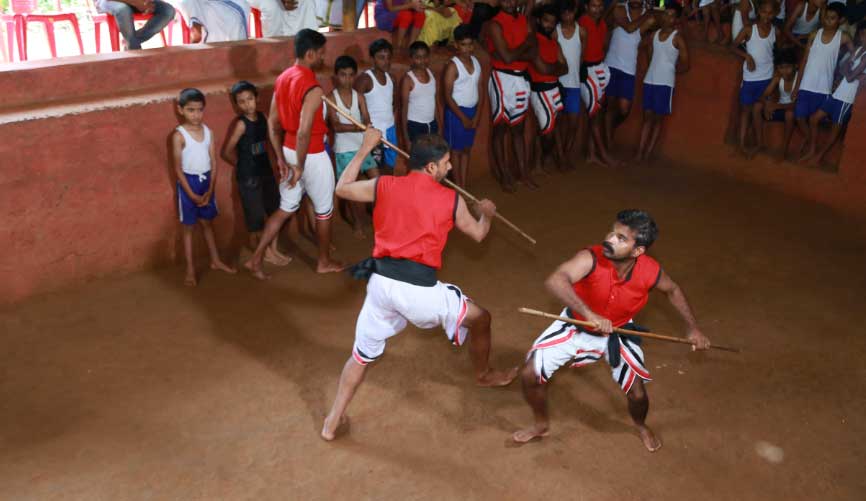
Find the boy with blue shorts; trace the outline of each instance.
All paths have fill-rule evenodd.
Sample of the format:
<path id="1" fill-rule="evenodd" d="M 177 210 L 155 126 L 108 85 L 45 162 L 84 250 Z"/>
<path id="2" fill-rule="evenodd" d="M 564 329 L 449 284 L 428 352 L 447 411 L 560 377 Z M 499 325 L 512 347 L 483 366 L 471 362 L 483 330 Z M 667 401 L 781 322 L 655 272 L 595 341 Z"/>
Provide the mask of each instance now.
<path id="1" fill-rule="evenodd" d="M 759 150 L 765 148 L 763 129 L 761 120 L 769 122 L 784 122 L 784 130 L 783 141 L 779 160 L 784 161 L 786 157 L 794 127 L 794 103 L 792 96 L 798 80 L 796 49 L 791 46 L 777 51 L 774 55 L 775 73 L 773 78 L 765 89 L 760 99 L 753 107 L 753 122 L 756 134 L 757 146 Z"/>
<path id="2" fill-rule="evenodd" d="M 823 27 L 810 37 L 801 65 L 803 72 L 796 94 L 795 117 L 798 127 L 805 137 L 800 159 L 801 163 L 814 154 L 817 129 L 817 121 L 812 128 L 808 121 L 813 114 L 820 109 L 829 96 L 832 88 L 836 64 L 841 46 L 845 45 L 851 54 L 855 51 L 849 36 L 841 31 L 839 27 L 844 19 L 845 6 L 836 2 L 827 6 L 821 21 Z"/>
<path id="3" fill-rule="evenodd" d="M 204 94 L 197 89 L 187 88 L 179 94 L 177 110 L 183 122 L 176 128 L 171 137 L 173 162 L 177 178 L 177 196 L 180 221 L 183 227 L 183 241 L 186 264 L 186 275 L 184 283 L 189 286 L 195 286 L 197 282 L 193 260 L 192 241 L 192 231 L 197 223 L 201 225 L 210 256 L 212 269 L 217 269 L 233 274 L 237 271 L 225 264 L 220 258 L 217 250 L 211 221 L 218 215 L 214 194 L 217 173 L 215 159 L 215 143 L 210 129 L 202 123 L 205 100 Z"/>
<path id="4" fill-rule="evenodd" d="M 559 81 L 563 95 L 564 108 L 562 112 L 561 121 L 557 129 L 564 153 L 568 157 L 574 149 L 579 132 L 579 121 L 581 113 L 581 71 L 580 67 L 583 47 L 586 43 L 587 34 L 585 29 L 577 24 L 577 4 L 575 0 L 565 0 L 560 4 L 559 23 L 556 28 L 556 39 L 565 58 L 568 70 L 566 74 L 560 76 Z"/>
<path id="5" fill-rule="evenodd" d="M 377 39 L 369 46 L 369 54 L 372 60 L 373 67 L 359 75 L 354 84 L 354 89 L 363 95 L 366 102 L 372 126 L 382 132 L 383 137 L 393 144 L 397 144 L 397 129 L 395 123 L 394 105 L 395 87 L 389 72 L 393 53 L 393 46 L 386 39 Z M 396 163 L 397 152 L 381 143 L 371 154 L 380 169 L 393 170 Z"/>
<path id="6" fill-rule="evenodd" d="M 470 154 L 480 117 L 477 111 L 482 105 L 484 95 L 481 78 L 482 68 L 476 57 L 471 54 L 475 48 L 475 41 L 472 28 L 467 24 L 461 24 L 454 29 L 454 40 L 457 47 L 457 54 L 445 66 L 442 77 L 445 101 L 444 120 L 444 136 L 451 149 L 451 161 L 455 183 L 462 187 L 466 186 Z"/>
<path id="7" fill-rule="evenodd" d="M 816 160 L 820 163 L 838 139 L 842 130 L 850 120 L 853 104 L 860 86 L 866 81 L 866 22 L 861 21 L 856 28 L 855 40 L 858 46 L 845 63 L 841 72 L 843 77 L 834 92 L 824 103 L 821 108 L 810 117 L 810 125 L 814 130 L 822 120 L 829 118 L 832 123 L 831 138 L 821 150 L 815 153 L 815 143 L 814 134 L 806 157 L 807 161 Z"/>
<path id="8" fill-rule="evenodd" d="M 772 0 L 764 0 L 758 8 L 758 18 L 756 23 L 743 29 L 736 37 L 731 47 L 732 52 L 744 59 L 742 80 L 739 96 L 740 109 L 739 130 L 739 147 L 741 152 L 746 158 L 750 158 L 757 149 L 747 150 L 746 145 L 746 139 L 750 123 L 758 136 L 757 130 L 763 124 L 759 121 L 753 119 L 753 107 L 760 99 L 772 79 L 774 70 L 773 61 L 773 52 L 776 41 L 776 28 L 772 24 L 772 20 L 775 13 L 775 5 Z M 756 145 L 761 144 L 756 139 Z"/>
<path id="9" fill-rule="evenodd" d="M 644 79 L 643 92 L 643 121 L 638 152 L 635 161 L 641 163 L 647 160 L 657 143 L 663 118 L 672 113 L 672 99 L 676 73 L 682 73 L 689 70 L 688 49 L 684 37 L 674 27 L 682 12 L 682 7 L 676 2 L 666 3 L 660 22 L 661 28 L 652 35 L 652 43 L 649 48 L 650 64 Z"/>

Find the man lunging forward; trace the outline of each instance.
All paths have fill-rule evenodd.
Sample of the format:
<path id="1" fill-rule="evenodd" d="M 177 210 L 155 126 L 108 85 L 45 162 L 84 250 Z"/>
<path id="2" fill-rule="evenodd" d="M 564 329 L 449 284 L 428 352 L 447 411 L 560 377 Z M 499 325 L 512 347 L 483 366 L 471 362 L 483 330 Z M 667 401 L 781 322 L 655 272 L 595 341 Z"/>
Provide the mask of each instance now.
<path id="1" fill-rule="evenodd" d="M 639 210 L 625 210 L 617 213 L 617 220 L 603 243 L 580 251 L 571 259 L 560 266 L 546 281 L 547 289 L 567 306 L 560 315 L 595 323 L 596 330 L 588 330 L 560 321 L 554 321 L 534 342 L 521 373 L 524 396 L 534 414 L 535 424 L 514 434 L 513 439 L 520 443 L 548 435 L 549 423 L 546 398 L 546 383 L 560 367 L 567 364 L 574 368 L 587 365 L 605 357 L 612 370 L 612 376 L 626 394 L 629 412 L 647 449 L 652 453 L 661 447 L 661 442 L 645 423 L 649 408 L 649 401 L 643 381 L 651 381 L 640 346 L 640 338 L 611 334 L 614 326 L 638 330 L 632 319 L 646 304 L 649 292 L 654 289 L 663 291 L 689 327 L 687 336 L 698 349 L 708 349 L 711 343 L 701 332 L 684 294 L 679 287 L 646 252 L 657 237 L 657 226 L 649 214 Z"/>
<path id="2" fill-rule="evenodd" d="M 482 216 L 476 220 L 456 192 L 439 184 L 451 168 L 448 144 L 438 135 L 421 135 L 413 142 L 408 163 L 410 174 L 401 177 L 385 176 L 370 180 L 356 181 L 362 161 L 378 143 L 382 133 L 370 127 L 365 133 L 362 146 L 339 179 L 335 190 L 340 198 L 357 202 L 374 202 L 373 222 L 375 239 L 372 259 L 354 267 L 356 277 L 369 275 L 366 298 L 357 321 L 354 348 L 343 369 L 334 403 L 325 421 L 321 434 L 325 440 L 333 440 L 340 425 L 345 422 L 344 413 L 364 375 L 367 364 L 379 358 L 384 352 L 386 340 L 402 331 L 409 322 L 421 328 L 443 327 L 449 341 L 456 346 L 463 345 L 470 330 L 469 348 L 478 386 L 507 386 L 517 375 L 517 366 L 508 371 L 493 370 L 489 364 L 491 316 L 488 312 L 468 299 L 457 286 L 438 281 L 436 274 L 441 265 L 441 255 L 449 232 L 453 226 L 480 243 L 488 235 L 495 206 L 487 199 L 477 204 Z"/>

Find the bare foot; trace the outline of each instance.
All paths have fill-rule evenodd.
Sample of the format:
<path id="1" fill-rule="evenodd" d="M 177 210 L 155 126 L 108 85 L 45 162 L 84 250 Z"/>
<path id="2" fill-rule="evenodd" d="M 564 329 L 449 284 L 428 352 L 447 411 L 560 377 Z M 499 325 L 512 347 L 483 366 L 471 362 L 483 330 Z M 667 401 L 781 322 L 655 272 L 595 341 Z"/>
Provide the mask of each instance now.
<path id="1" fill-rule="evenodd" d="M 801 156 L 801 157 L 798 161 L 798 163 L 803 164 L 807 164 L 811 163 L 814 159 L 815 155 L 815 151 L 810 151 L 805 154 Z"/>
<path id="2" fill-rule="evenodd" d="M 607 163 L 597 156 L 594 155 L 587 158 L 587 163 L 589 164 L 593 164 L 598 165 L 604 167 L 610 167 Z"/>
<path id="3" fill-rule="evenodd" d="M 325 261 L 319 261 L 317 265 L 316 272 L 322 274 L 326 273 L 339 272 L 344 270 L 349 267 L 344 263 L 330 259 L 329 259 Z"/>
<path id="4" fill-rule="evenodd" d="M 293 260 L 290 256 L 279 254 L 273 251 L 272 248 L 268 247 L 265 252 L 264 261 L 270 264 L 278 266 L 286 266 Z"/>
<path id="5" fill-rule="evenodd" d="M 223 271 L 230 274 L 237 274 L 237 269 L 229 266 L 224 263 L 220 260 L 215 261 L 211 262 L 210 267 L 213 270 L 218 270 Z"/>
<path id="6" fill-rule="evenodd" d="M 532 426 L 516 432 L 511 436 L 515 443 L 526 443 L 535 439 L 540 439 L 547 436 L 549 432 L 547 424 L 536 424 Z"/>
<path id="7" fill-rule="evenodd" d="M 254 264 L 252 259 L 246 261 L 243 266 L 257 279 L 262 280 L 268 280 L 270 277 L 262 271 L 261 265 Z"/>
<path id="8" fill-rule="evenodd" d="M 340 419 L 338 423 L 334 423 L 330 420 L 330 416 L 325 419 L 321 433 L 322 438 L 327 441 L 331 441 L 349 431 L 350 424 L 348 416 L 343 415 Z"/>
<path id="9" fill-rule="evenodd" d="M 193 287 L 197 286 L 197 281 L 196 277 L 195 272 L 194 270 L 187 270 L 187 272 L 184 281 L 184 285 L 188 286 Z"/>
<path id="10" fill-rule="evenodd" d="M 490 368 L 485 372 L 476 378 L 477 386 L 486 387 L 500 387 L 509 385 L 517 376 L 519 370 L 516 366 L 507 371 L 501 371 Z"/>
<path id="11" fill-rule="evenodd" d="M 517 182 L 525 186 L 530 190 L 534 191 L 540 187 L 530 175 L 528 175 L 523 178 Z"/>
<path id="12" fill-rule="evenodd" d="M 507 193 L 515 193 L 516 191 L 516 187 L 512 180 L 506 180 L 508 181 L 500 182 L 500 184 L 502 189 Z"/>
<path id="13" fill-rule="evenodd" d="M 639 426 L 638 429 L 639 435 L 644 445 L 649 452 L 655 452 L 659 450 L 662 446 L 661 442 L 655 435 L 649 427 L 643 426 Z"/>

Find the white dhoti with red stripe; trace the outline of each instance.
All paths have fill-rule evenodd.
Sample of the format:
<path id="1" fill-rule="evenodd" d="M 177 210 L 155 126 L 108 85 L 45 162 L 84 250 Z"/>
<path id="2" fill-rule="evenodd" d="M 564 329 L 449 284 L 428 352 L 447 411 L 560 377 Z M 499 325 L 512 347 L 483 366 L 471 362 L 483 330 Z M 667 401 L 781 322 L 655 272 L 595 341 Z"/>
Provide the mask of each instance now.
<path id="1" fill-rule="evenodd" d="M 463 345 L 469 330 L 462 325 L 469 308 L 468 299 L 456 285 L 440 282 L 430 287 L 414 285 L 373 273 L 368 283 L 366 298 L 356 324 L 355 343 L 353 349 L 353 359 L 362 366 L 374 361 L 383 354 L 387 339 L 399 333 L 410 323 L 420 328 L 426 329 L 441 326 L 450 342 L 456 346 Z"/>
<path id="2" fill-rule="evenodd" d="M 503 122 L 512 125 L 521 123 L 524 119 L 529 108 L 530 84 L 524 74 L 502 70 L 492 69 L 488 89 L 490 100 L 492 124 L 496 125 Z"/>
<path id="3" fill-rule="evenodd" d="M 532 362 L 539 382 L 546 383 L 561 366 L 579 367 L 593 363 L 603 358 L 610 364 L 608 349 L 608 337 L 581 332 L 577 326 L 558 320 L 552 323 L 534 342 L 527 359 Z M 620 340 L 620 362 L 616 367 L 611 366 L 612 377 L 625 393 L 629 391 L 636 378 L 651 381 L 649 371 L 645 368 L 643 352 L 639 346 L 621 335 Z M 560 316 L 568 316 L 565 308 Z"/>

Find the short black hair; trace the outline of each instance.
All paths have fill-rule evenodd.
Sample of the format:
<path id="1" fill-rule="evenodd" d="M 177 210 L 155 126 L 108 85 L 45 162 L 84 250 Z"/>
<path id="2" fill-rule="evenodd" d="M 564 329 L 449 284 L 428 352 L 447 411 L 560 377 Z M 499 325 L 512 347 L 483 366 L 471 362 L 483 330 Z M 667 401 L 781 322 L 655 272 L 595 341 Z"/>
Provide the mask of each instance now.
<path id="1" fill-rule="evenodd" d="M 410 56 L 415 54 L 417 52 L 422 51 L 426 51 L 429 53 L 430 49 L 428 45 L 424 42 L 419 40 L 417 40 L 411 44 L 408 49 Z"/>
<path id="2" fill-rule="evenodd" d="M 647 250 L 654 242 L 658 236 L 658 228 L 655 222 L 648 212 L 637 209 L 626 209 L 617 213 L 617 222 L 627 226 L 635 233 L 635 246 L 642 246 Z"/>
<path id="3" fill-rule="evenodd" d="M 830 4 L 825 7 L 826 11 L 833 11 L 837 13 L 840 19 L 846 17 L 847 12 L 846 5 L 839 2 L 835 2 Z"/>
<path id="4" fill-rule="evenodd" d="M 336 73 L 343 69 L 350 68 L 357 73 L 358 68 L 357 63 L 351 56 L 345 55 L 340 55 L 335 61 L 334 68 L 334 72 Z"/>
<path id="5" fill-rule="evenodd" d="M 322 34 L 315 30 L 305 28 L 299 31 L 296 35 L 294 41 L 294 45 L 297 59 L 301 59 L 311 50 L 316 50 L 324 46 L 326 42 L 326 38 Z"/>
<path id="6" fill-rule="evenodd" d="M 560 0 L 558 3 L 558 7 L 560 14 L 563 12 L 575 12 L 578 10 L 578 6 L 576 0 Z"/>
<path id="7" fill-rule="evenodd" d="M 461 41 L 467 39 L 475 39 L 475 37 L 472 28 L 469 24 L 460 24 L 454 29 L 453 33 L 453 37 L 455 41 Z"/>
<path id="8" fill-rule="evenodd" d="M 191 102 L 201 102 L 203 106 L 206 105 L 206 100 L 204 95 L 199 89 L 193 88 L 184 88 L 180 93 L 178 99 L 178 105 L 182 107 Z"/>
<path id="9" fill-rule="evenodd" d="M 393 46 L 387 39 L 381 38 L 372 42 L 369 47 L 369 54 L 372 59 L 379 52 L 386 50 L 393 53 Z"/>
<path id="10" fill-rule="evenodd" d="M 674 0 L 670 0 L 665 2 L 664 6 L 664 10 L 675 10 L 678 18 L 682 15 L 683 9 L 682 5 Z"/>
<path id="11" fill-rule="evenodd" d="M 440 161 L 450 150 L 449 146 L 445 140 L 440 136 L 435 134 L 424 134 L 415 138 L 412 142 L 408 164 L 410 169 L 415 170 L 423 169 L 426 165 Z"/>
<path id="12" fill-rule="evenodd" d="M 232 99 L 236 104 L 237 100 L 237 96 L 242 92 L 248 91 L 253 93 L 254 96 L 258 96 L 258 90 L 255 85 L 245 80 L 241 80 L 234 84 L 231 88 L 230 93 Z"/>
<path id="13" fill-rule="evenodd" d="M 559 18 L 559 14 L 560 10 L 557 4 L 553 2 L 544 3 L 538 4 L 532 9 L 531 15 L 535 18 L 540 20 L 544 15 L 550 15 L 557 19 Z"/>
<path id="14" fill-rule="evenodd" d="M 797 66 L 798 62 L 797 53 L 795 47 L 785 47 L 785 48 L 774 49 L 774 65 L 781 65 L 788 64 Z"/>

